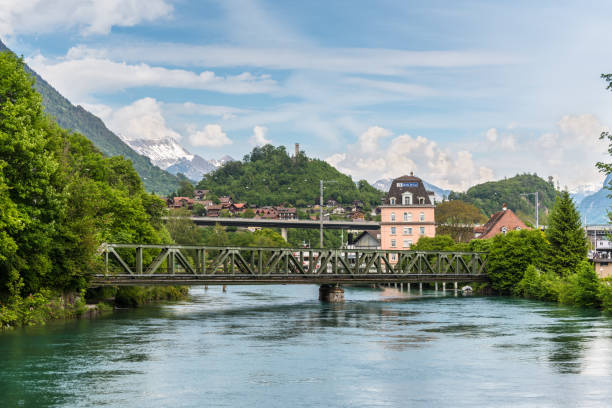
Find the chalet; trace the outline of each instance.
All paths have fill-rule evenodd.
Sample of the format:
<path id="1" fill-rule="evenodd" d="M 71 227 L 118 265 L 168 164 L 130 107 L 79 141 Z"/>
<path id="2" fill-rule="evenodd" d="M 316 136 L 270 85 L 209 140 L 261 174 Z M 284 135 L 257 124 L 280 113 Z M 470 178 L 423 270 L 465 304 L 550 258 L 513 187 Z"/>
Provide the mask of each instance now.
<path id="1" fill-rule="evenodd" d="M 244 213 L 246 210 L 248 208 L 246 203 L 232 203 L 229 208 L 229 211 L 233 214 L 240 213 Z"/>
<path id="2" fill-rule="evenodd" d="M 199 200 L 203 200 L 208 195 L 209 191 L 210 190 L 205 190 L 197 189 L 199 190 L 194 190 L 194 199 Z"/>
<path id="3" fill-rule="evenodd" d="M 354 221 L 361 221 L 365 220 L 365 216 L 363 212 L 359 211 L 353 211 L 352 213 L 351 211 L 350 218 Z"/>
<path id="4" fill-rule="evenodd" d="M 224 209 L 229 209 L 233 203 L 231 197 L 227 196 L 221 196 L 223 197 L 219 197 L 220 204 L 223 208 Z"/>
<path id="5" fill-rule="evenodd" d="M 216 204 L 218 205 L 211 205 L 207 207 L 207 216 L 212 217 L 218 217 L 220 216 L 220 212 L 223 210 L 223 206 L 220 204 Z"/>
<path id="6" fill-rule="evenodd" d="M 274 219 L 278 218 L 278 212 L 276 208 L 270 206 L 266 206 L 264 207 L 255 209 L 255 216 L 259 218 Z"/>
<path id="7" fill-rule="evenodd" d="M 332 199 L 328 199 L 330 200 L 327 200 L 326 205 L 328 207 L 335 207 L 339 205 L 339 204 L 336 200 Z"/>
<path id="8" fill-rule="evenodd" d="M 367 230 L 369 231 L 364 231 L 357 235 L 358 236 L 349 235 L 348 249 L 380 249 L 380 232 L 377 230 Z"/>
<path id="9" fill-rule="evenodd" d="M 279 219 L 288 220 L 297 219 L 297 209 L 295 208 L 280 207 L 276 207 L 276 209 L 278 213 L 278 217 Z"/>
<path id="10" fill-rule="evenodd" d="M 475 227 L 474 230 L 474 237 L 480 239 L 487 239 L 499 234 L 505 234 L 510 231 L 514 230 L 529 229 L 516 215 L 512 210 L 508 209 L 504 203 L 502 210 L 495 213 L 491 217 L 484 225 Z"/>
<path id="11" fill-rule="evenodd" d="M 175 198 L 170 198 L 167 200 L 167 204 L 169 208 L 173 208 L 175 209 L 182 208 L 193 209 L 194 200 L 192 198 L 186 197 L 173 197 Z"/>

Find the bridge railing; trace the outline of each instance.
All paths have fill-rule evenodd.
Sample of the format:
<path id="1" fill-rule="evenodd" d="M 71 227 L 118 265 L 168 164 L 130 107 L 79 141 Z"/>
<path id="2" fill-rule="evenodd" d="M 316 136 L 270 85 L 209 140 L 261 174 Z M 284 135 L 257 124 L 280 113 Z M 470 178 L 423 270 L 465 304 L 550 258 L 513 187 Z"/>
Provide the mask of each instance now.
<path id="1" fill-rule="evenodd" d="M 323 278 L 340 281 L 360 281 L 396 279 L 400 281 L 407 277 L 442 277 L 467 279 L 472 277 L 476 280 L 487 275 L 487 252 L 428 252 L 416 251 L 356 249 L 278 248 L 240 247 L 222 247 L 165 245 L 103 244 L 99 252 L 104 256 L 105 272 L 97 277 L 152 278 L 170 277 L 199 280 L 288 281 L 305 281 L 316 278 Z"/>

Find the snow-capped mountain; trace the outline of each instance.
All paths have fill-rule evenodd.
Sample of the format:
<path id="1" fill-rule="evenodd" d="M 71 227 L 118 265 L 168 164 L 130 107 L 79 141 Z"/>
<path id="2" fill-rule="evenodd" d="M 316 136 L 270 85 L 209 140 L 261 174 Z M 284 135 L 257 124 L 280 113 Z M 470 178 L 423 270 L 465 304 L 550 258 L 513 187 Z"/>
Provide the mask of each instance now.
<path id="1" fill-rule="evenodd" d="M 172 174 L 176 174 L 181 173 L 191 180 L 196 181 L 200 181 L 204 175 L 216 169 L 217 167 L 207 160 L 198 155 L 194 155 L 192 159 L 183 158 L 178 161 L 167 168 L 166 170 Z"/>
<path id="2" fill-rule="evenodd" d="M 230 161 L 234 161 L 235 159 L 228 155 L 226 155 L 218 159 L 212 159 L 208 161 L 215 166 L 217 168 L 222 166 L 226 163 Z"/>
<path id="3" fill-rule="evenodd" d="M 212 171 L 226 163 L 233 160 L 231 156 L 226 155 L 219 159 L 215 159 L 207 160 L 198 155 L 192 154 L 185 149 L 174 139 L 169 137 L 152 140 L 148 139 L 133 139 L 125 138 L 120 135 L 121 139 L 130 147 L 137 152 L 149 158 L 153 164 L 173 174 L 182 173 L 191 180 L 198 181 L 202 179 L 203 175 Z"/>
<path id="4" fill-rule="evenodd" d="M 436 201 L 442 201 L 444 197 L 450 195 L 450 190 L 446 190 L 436 186 L 424 180 L 423 179 L 423 183 L 426 189 L 434 192 Z M 391 186 L 393 179 L 389 178 L 381 179 L 371 185 L 381 191 L 388 192 Z"/>
<path id="5" fill-rule="evenodd" d="M 166 169 L 172 165 L 183 159 L 190 161 L 192 160 L 194 156 L 188 152 L 173 139 L 171 138 L 167 138 L 151 140 L 147 139 L 130 139 L 121 137 L 124 142 L 137 152 L 150 158 L 152 163 L 161 168 Z"/>

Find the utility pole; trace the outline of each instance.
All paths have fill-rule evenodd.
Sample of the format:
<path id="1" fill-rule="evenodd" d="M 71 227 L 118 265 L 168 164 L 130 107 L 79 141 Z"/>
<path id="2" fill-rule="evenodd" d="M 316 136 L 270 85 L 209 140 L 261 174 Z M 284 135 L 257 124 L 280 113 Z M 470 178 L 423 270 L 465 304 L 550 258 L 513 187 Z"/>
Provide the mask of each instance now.
<path id="1" fill-rule="evenodd" d="M 328 181 L 320 180 L 320 181 L 320 247 L 323 248 L 323 193 L 324 183 L 333 183 L 337 181 L 333 180 Z"/>
<path id="2" fill-rule="evenodd" d="M 534 195 L 535 197 L 535 201 L 536 221 L 536 229 L 539 230 L 539 192 L 537 191 L 533 193 L 523 193 L 519 195 L 523 196 Z"/>

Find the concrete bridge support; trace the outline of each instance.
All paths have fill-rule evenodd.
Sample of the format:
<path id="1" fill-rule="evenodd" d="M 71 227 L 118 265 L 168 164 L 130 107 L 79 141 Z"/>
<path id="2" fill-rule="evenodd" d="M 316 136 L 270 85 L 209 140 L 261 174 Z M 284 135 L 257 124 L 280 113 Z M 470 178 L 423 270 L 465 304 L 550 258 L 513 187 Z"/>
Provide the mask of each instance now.
<path id="1" fill-rule="evenodd" d="M 319 293 L 319 300 L 324 302 L 335 303 L 339 303 L 344 302 L 344 291 L 341 287 L 325 284 L 320 286 Z"/>
<path id="2" fill-rule="evenodd" d="M 283 239 L 287 242 L 288 242 L 288 237 L 287 228 L 281 228 L 281 235 Z"/>

